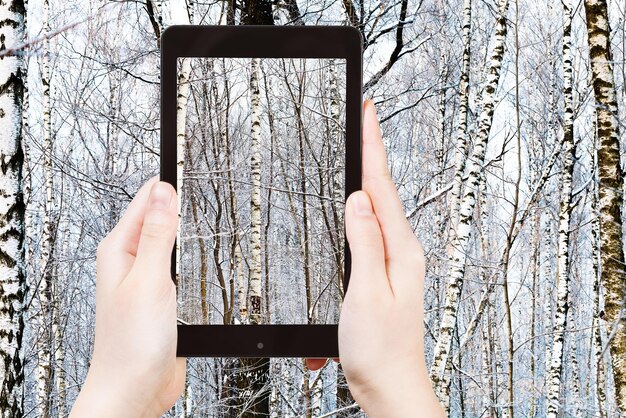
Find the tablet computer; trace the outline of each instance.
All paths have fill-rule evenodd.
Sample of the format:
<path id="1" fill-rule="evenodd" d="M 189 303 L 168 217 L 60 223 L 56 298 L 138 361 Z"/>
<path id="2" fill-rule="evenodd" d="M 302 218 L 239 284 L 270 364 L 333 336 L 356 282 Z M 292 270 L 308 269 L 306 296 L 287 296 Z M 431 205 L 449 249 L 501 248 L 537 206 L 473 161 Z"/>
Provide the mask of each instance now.
<path id="1" fill-rule="evenodd" d="M 179 232 L 172 256 L 172 275 L 176 284 L 179 321 L 177 355 L 184 357 L 338 357 L 337 329 L 341 304 L 350 273 L 350 256 L 343 225 L 345 198 L 361 187 L 362 42 L 359 32 L 351 27 L 171 26 L 161 36 L 161 179 L 173 185 L 178 191 L 180 220 Z"/>

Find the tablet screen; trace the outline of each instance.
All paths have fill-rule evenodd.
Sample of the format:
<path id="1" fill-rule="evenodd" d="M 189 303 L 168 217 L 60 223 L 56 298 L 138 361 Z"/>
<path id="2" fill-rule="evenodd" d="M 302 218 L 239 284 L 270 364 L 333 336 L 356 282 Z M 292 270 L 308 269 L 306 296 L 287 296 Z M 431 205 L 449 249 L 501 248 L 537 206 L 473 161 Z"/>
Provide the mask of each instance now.
<path id="1" fill-rule="evenodd" d="M 186 324 L 337 324 L 344 287 L 344 234 L 343 217 L 345 194 L 345 59 L 247 58 L 178 58 L 177 69 L 177 129 L 178 187 L 180 199 L 180 228 L 176 251 L 177 267 L 178 318 Z"/>

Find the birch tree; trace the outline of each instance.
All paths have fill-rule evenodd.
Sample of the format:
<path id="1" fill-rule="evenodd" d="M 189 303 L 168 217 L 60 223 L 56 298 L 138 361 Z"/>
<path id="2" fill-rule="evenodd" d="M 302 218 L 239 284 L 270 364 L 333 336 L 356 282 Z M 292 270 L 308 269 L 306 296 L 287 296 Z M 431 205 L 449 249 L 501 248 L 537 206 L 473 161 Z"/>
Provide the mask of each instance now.
<path id="1" fill-rule="evenodd" d="M 260 58 L 253 58 L 251 62 L 250 91 L 251 97 L 250 101 L 251 105 L 251 148 L 250 169 L 252 185 L 250 204 L 250 233 L 251 263 L 249 285 L 250 323 L 259 325 L 262 321 L 262 313 L 261 306 L 262 296 L 261 229 L 261 129 L 260 106 L 259 72 Z"/>
<path id="2" fill-rule="evenodd" d="M 41 60 L 41 82 L 43 86 L 43 138 L 45 197 L 44 215 L 42 237 L 41 266 L 42 276 L 39 282 L 38 291 L 40 309 L 39 316 L 39 332 L 37 343 L 39 356 L 37 365 L 38 379 L 37 395 L 38 415 L 44 418 L 48 418 L 50 411 L 51 380 L 52 376 L 51 359 L 51 348 L 52 336 L 50 332 L 52 319 L 51 312 L 51 295 L 54 250 L 52 209 L 53 205 L 52 162 L 51 114 L 50 97 L 50 73 L 49 40 L 45 38 L 43 46 L 44 51 Z M 50 30 L 49 19 L 49 0 L 43 0 L 43 32 L 47 34 Z"/>
<path id="3" fill-rule="evenodd" d="M 455 161 L 453 183 L 450 193 L 450 219 L 449 223 L 450 227 L 450 235 L 449 239 L 453 237 L 458 220 L 458 213 L 467 155 L 468 142 L 467 127 L 468 123 L 469 101 L 469 92 L 471 52 L 471 9 L 472 5 L 471 0 L 464 0 L 463 7 L 463 21 L 462 25 L 463 41 L 463 47 L 462 66 L 459 85 L 459 110 L 457 134 L 455 148 Z M 452 247 L 448 251 L 449 255 L 452 255 Z"/>
<path id="4" fill-rule="evenodd" d="M 4 365 L 1 374 L 0 403 L 0 414 L 4 417 L 21 417 L 23 413 L 23 392 L 24 377 L 22 347 L 22 340 L 24 329 L 24 306 L 25 292 L 24 259 L 24 212 L 22 167 L 24 155 L 22 149 L 22 106 L 24 83 L 24 60 L 22 54 L 10 54 L 0 58 L 0 119 L 1 127 L 0 156 L 3 163 L 0 175 L 0 194 L 3 203 L 0 207 L 0 303 L 0 356 Z M 0 51 L 18 46 L 23 38 L 26 11 L 21 0 L 14 0 L 0 3 Z"/>
<path id="5" fill-rule="evenodd" d="M 605 365 L 603 361 L 602 320 L 600 316 L 601 308 L 601 292 L 600 255 L 600 226 L 598 210 L 598 189 L 596 184 L 597 180 L 597 153 L 594 151 L 597 146 L 597 136 L 596 125 L 594 121 L 592 132 L 594 139 L 593 165 L 594 181 L 593 193 L 591 205 L 592 226 L 591 253 L 592 254 L 593 292 L 594 301 L 593 306 L 593 314 L 592 325 L 593 329 L 592 338 L 593 355 L 596 373 L 595 380 L 595 393 L 596 401 L 600 417 L 604 417 L 605 413 L 606 393 L 605 394 L 606 374 Z"/>
<path id="6" fill-rule="evenodd" d="M 600 235 L 600 266 L 602 283 L 606 291 L 604 303 L 607 324 L 613 336 L 609 343 L 614 376 L 616 397 L 620 411 L 626 414 L 626 314 L 624 313 L 626 296 L 626 274 L 624 266 L 624 257 L 622 219 L 624 176 L 620 160 L 620 128 L 617 98 L 613 72 L 613 55 L 611 49 L 609 19 L 606 0 L 584 0 L 587 27 L 589 52 L 596 105 L 597 131 L 599 146 L 597 152 L 598 163 Z"/>
<path id="7" fill-rule="evenodd" d="M 563 0 L 563 91 L 564 113 L 562 131 L 563 129 L 563 167 L 561 183 L 561 199 L 559 217 L 558 240 L 557 306 L 553 334 L 550 367 L 548 371 L 548 383 L 549 387 L 548 398 L 548 417 L 555 418 L 559 415 L 563 370 L 563 363 L 565 356 L 565 335 L 569 305 L 570 261 L 570 223 L 572 208 L 572 181 L 576 149 L 574 137 L 573 95 L 572 90 L 573 76 L 571 46 L 572 9 L 569 0 Z"/>
<path id="8" fill-rule="evenodd" d="M 506 13 L 509 5 L 508 0 L 500 0 L 499 5 L 499 11 L 494 45 L 491 54 L 488 73 L 488 82 L 482 97 L 482 110 L 479 120 L 479 127 L 469 165 L 466 186 L 461 203 L 458 222 L 455 228 L 455 233 L 452 239 L 454 251 L 450 263 L 449 282 L 446 291 L 445 309 L 442 319 L 439 338 L 436 345 L 433 363 L 430 373 L 435 390 L 440 396 L 444 388 L 444 375 L 452 344 L 453 331 L 456 325 L 458 307 L 465 270 L 465 263 L 467 259 L 467 245 L 471 230 L 471 224 L 474 212 L 484 159 L 492 123 L 497 89 L 499 82 L 501 65 L 504 56 L 507 28 Z M 439 398 L 441 402 L 446 404 L 448 400 Z"/>
<path id="9" fill-rule="evenodd" d="M 259 59 L 254 57 L 251 62 L 250 89 L 251 99 L 251 129 L 250 142 L 251 152 L 250 163 L 252 186 L 250 202 L 250 237 L 251 259 L 250 274 L 248 282 L 249 294 L 247 298 L 240 301 L 241 306 L 249 306 L 250 321 L 253 325 L 262 323 L 263 314 L 262 301 L 262 269 L 261 246 L 261 190 L 260 186 L 261 174 L 261 122 L 260 118 Z M 266 387 L 269 371 L 269 358 L 259 359 L 240 359 L 243 370 L 239 372 L 238 382 L 243 404 L 251 404 L 243 416 L 253 416 L 259 414 L 269 415 L 269 392 Z M 241 17 L 241 25 L 272 25 L 274 21 L 271 3 L 265 0 L 248 0 L 244 2 Z"/>
<path id="10" fill-rule="evenodd" d="M 176 249 L 176 254 L 180 257 L 181 227 L 180 229 L 181 219 L 181 215 L 180 208 L 182 207 L 181 200 L 183 192 L 183 177 L 185 154 L 185 126 L 189 94 L 189 79 L 191 71 L 190 59 L 187 56 L 179 59 L 178 63 L 177 80 L 177 105 L 176 112 L 177 134 L 177 183 L 176 188 L 181 192 L 177 194 L 179 225 L 177 230 Z M 191 24 L 193 15 L 193 9 L 187 9 L 185 14 L 190 18 L 187 24 Z M 176 265 L 176 283 L 178 283 L 180 271 L 180 258 Z"/>

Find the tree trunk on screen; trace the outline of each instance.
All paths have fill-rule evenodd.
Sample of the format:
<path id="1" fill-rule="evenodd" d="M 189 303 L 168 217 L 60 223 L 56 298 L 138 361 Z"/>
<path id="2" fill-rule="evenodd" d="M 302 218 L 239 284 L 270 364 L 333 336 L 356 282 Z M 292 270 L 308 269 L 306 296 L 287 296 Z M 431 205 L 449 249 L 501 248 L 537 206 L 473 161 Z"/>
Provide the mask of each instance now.
<path id="1" fill-rule="evenodd" d="M 0 269 L 3 273 L 0 282 L 0 356 L 2 365 L 0 396 L 0 417 L 23 417 L 23 391 L 24 377 L 22 343 L 24 328 L 24 309 L 25 289 L 24 262 L 24 212 L 22 167 L 23 167 L 22 135 L 22 111 L 24 67 L 23 55 L 8 55 L 0 59 L 1 74 L 0 83 L 0 124 L 2 135 L 0 142 L 0 158 L 3 162 L 0 174 L 0 194 L 3 198 L 4 203 L 0 209 Z M 22 0 L 4 1 L 0 6 L 0 15 L 4 16 L 0 24 L 0 49 L 6 49 L 18 45 L 23 39 L 25 10 Z"/>
<path id="2" fill-rule="evenodd" d="M 229 129 L 229 119 L 230 95 L 228 81 L 224 79 L 225 112 L 222 125 L 222 136 L 225 142 L 225 159 L 226 167 L 228 196 L 227 196 L 231 226 L 233 232 L 229 250 L 229 272 L 228 295 L 228 308 L 225 310 L 224 325 L 232 324 L 234 319 L 235 299 L 235 281 L 241 274 L 241 259 L 240 254 L 238 228 L 237 201 L 234 188 L 232 171 L 231 150 L 231 141 Z"/>
<path id="3" fill-rule="evenodd" d="M 189 96 L 189 78 L 191 70 L 191 63 L 189 58 L 181 58 L 179 61 L 179 68 L 177 78 L 178 87 L 177 96 L 177 110 L 176 114 L 177 130 L 177 181 L 176 188 L 179 192 L 177 192 L 179 225 L 177 229 L 176 246 L 176 251 L 177 257 L 175 282 L 179 284 L 180 262 L 181 219 L 181 212 L 182 196 L 184 192 L 183 187 L 184 160 L 185 150 L 185 135 L 188 100 Z"/>
<path id="4" fill-rule="evenodd" d="M 201 308 L 201 324 L 208 324 L 209 315 L 207 291 L 207 257 L 204 238 L 202 238 L 200 228 L 200 219 L 198 213 L 198 204 L 195 191 L 188 187 L 188 196 L 190 200 L 193 218 L 198 236 L 197 240 L 200 257 L 200 269 L 199 273 Z M 218 230 L 215 235 L 216 240 L 213 251 L 214 260 L 217 270 L 218 281 L 222 284 L 224 280 L 219 261 L 219 251 L 220 247 L 219 242 L 220 236 Z M 221 216 L 222 204 L 216 205 L 217 211 L 216 220 L 215 224 L 217 229 Z M 225 312 L 227 312 L 227 302 L 224 304 Z"/>
<path id="5" fill-rule="evenodd" d="M 610 342 L 610 350 L 614 376 L 617 405 L 621 413 L 626 413 L 626 317 L 624 313 L 626 296 L 626 275 L 624 267 L 624 256 L 622 226 L 622 214 L 624 175 L 620 162 L 620 133 L 618 105 L 613 73 L 613 58 L 610 41 L 610 30 L 606 0 L 584 0 L 585 7 L 590 58 L 596 104 L 597 130 L 599 145 L 597 150 L 598 162 L 600 234 L 600 259 L 601 281 L 606 291 L 605 298 L 605 317 L 609 331 L 615 329 L 614 335 Z"/>
<path id="6" fill-rule="evenodd" d="M 226 203 L 228 197 L 222 191 L 222 182 L 211 180 L 214 196 L 223 201 L 218 201 L 215 210 L 215 219 L 213 223 L 215 240 L 212 244 L 213 261 L 215 268 L 224 314 L 222 320 L 223 325 L 229 324 L 231 316 L 230 310 L 229 290 L 221 260 L 223 256 L 221 252 L 223 239 L 222 221 L 228 216 Z M 224 153 L 230 153 L 227 135 L 227 118 L 218 111 L 219 107 L 220 97 L 216 82 L 211 82 L 211 100 L 205 86 L 204 94 L 208 105 L 216 108 L 212 118 L 215 122 L 215 129 L 213 121 L 209 125 L 210 132 L 212 157 L 216 164 L 220 164 L 221 157 Z M 200 280 L 201 288 L 201 295 L 204 295 L 202 303 L 202 310 L 205 323 L 214 324 L 218 322 L 211 319 L 211 312 L 207 298 L 211 298 L 207 283 L 208 266 L 206 252 L 203 245 L 204 239 L 199 239 L 201 262 Z M 215 63 L 209 62 L 209 68 L 210 74 L 204 72 L 203 77 L 216 79 Z M 203 143 L 205 143 L 205 131 L 201 130 L 203 137 Z M 198 232 L 200 235 L 200 228 L 198 224 Z M 225 170 L 229 170 L 228 163 Z M 194 219 L 198 216 L 194 212 Z M 207 112 L 211 114 L 210 107 Z M 226 157 L 228 162 L 231 157 Z"/>
<path id="7" fill-rule="evenodd" d="M 251 96 L 251 155 L 250 164 L 251 184 L 250 217 L 250 269 L 248 302 L 250 313 L 250 324 L 262 324 L 262 312 L 261 308 L 262 294 L 262 268 L 261 245 L 261 130 L 261 111 L 259 81 L 259 72 L 260 59 L 252 58 L 250 88 Z"/>
<path id="8" fill-rule="evenodd" d="M 250 259 L 249 294 L 247 299 L 251 324 L 263 324 L 263 313 L 261 237 L 261 114 L 260 104 L 261 96 L 259 86 L 259 73 L 260 59 L 253 57 L 251 65 L 250 89 L 251 93 L 251 154 L 250 167 L 252 186 L 250 204 L 251 215 L 250 226 Z M 240 399 L 240 405 L 248 405 L 245 410 L 241 412 L 243 418 L 269 415 L 269 358 L 243 358 L 240 360 L 241 370 L 236 378 Z M 266 0 L 244 0 L 243 7 L 241 11 L 241 25 L 273 25 L 272 3 Z"/>
<path id="9" fill-rule="evenodd" d="M 177 230 L 176 245 L 176 253 L 177 257 L 175 275 L 175 282 L 179 283 L 180 265 L 181 213 L 180 212 L 182 205 L 181 201 L 183 193 L 183 178 L 185 154 L 185 143 L 186 127 L 187 111 L 189 95 L 189 79 L 191 71 L 191 62 L 190 58 L 180 58 L 178 63 L 177 84 L 177 109 L 176 113 L 177 135 L 177 179 L 176 190 L 178 191 L 177 198 L 178 217 L 179 221 Z M 192 9 L 185 7 L 186 13 L 190 20 L 187 23 L 191 24 L 193 15 Z"/>
<path id="10" fill-rule="evenodd" d="M 310 261 L 311 253 L 311 245 L 309 235 L 309 213 L 307 199 L 307 194 L 305 166 L 307 163 L 305 156 L 305 143 L 306 129 L 303 123 L 301 111 L 304 98 L 304 86 L 299 85 L 298 97 L 291 96 L 294 100 L 294 111 L 297 119 L 299 162 L 299 183 L 301 195 L 300 199 L 302 203 L 300 210 L 303 226 L 301 240 L 303 251 L 303 272 L 305 280 L 306 310 L 307 308 L 307 324 L 315 323 L 316 314 L 313 309 L 312 290 Z M 314 386 L 316 382 L 304 361 L 304 383 L 305 413 L 307 418 L 314 416 L 313 407 L 313 395 L 316 389 Z"/>
<path id="11" fill-rule="evenodd" d="M 486 149 L 493 118 L 495 102 L 495 95 L 499 82 L 501 65 L 504 56 L 507 27 L 506 14 L 508 7 L 508 0 L 500 0 L 499 5 L 499 12 L 495 37 L 495 44 L 491 54 L 487 84 L 482 97 L 482 110 L 479 120 L 479 127 L 468 171 L 468 178 L 459 213 L 459 219 L 455 229 L 453 241 L 454 252 L 451 260 L 450 277 L 450 283 L 447 288 L 440 334 L 435 348 L 434 359 L 430 374 L 435 389 L 438 395 L 442 394 L 445 384 L 444 376 L 446 365 L 449 360 L 453 334 L 456 323 L 467 254 L 471 227 Z M 445 404 L 448 400 L 439 398 Z"/>
<path id="12" fill-rule="evenodd" d="M 272 111 L 271 98 L 271 82 L 268 84 L 268 78 L 262 70 L 268 113 L 268 124 L 270 135 L 270 153 L 268 179 L 268 185 L 266 197 L 267 205 L 263 235 L 264 235 L 264 316 L 265 323 L 271 323 L 270 298 L 270 248 L 269 244 L 271 211 L 272 205 L 272 185 L 274 174 L 274 156 L 275 137 L 274 116 Z"/>
<path id="13" fill-rule="evenodd" d="M 251 152 L 250 164 L 251 182 L 250 215 L 250 243 L 250 271 L 248 283 L 249 293 L 248 297 L 240 302 L 242 306 L 247 305 L 249 313 L 249 324 L 263 324 L 262 295 L 262 266 L 261 243 L 261 157 L 261 95 L 259 87 L 260 58 L 252 58 L 251 63 L 250 91 L 251 115 Z M 240 397 L 239 404 L 245 408 L 241 413 L 243 417 L 265 416 L 269 414 L 269 391 L 267 385 L 269 378 L 269 358 L 242 358 L 240 362 L 241 369 L 238 373 L 237 380 L 237 385 Z"/>
<path id="14" fill-rule="evenodd" d="M 329 105 L 330 115 L 330 143 L 331 147 L 330 151 L 343 149 L 344 145 L 344 141 L 341 120 L 340 107 L 341 95 L 339 91 L 336 63 L 334 59 L 329 59 L 329 91 L 330 101 Z M 334 249 L 336 255 L 335 260 L 337 267 L 337 285 L 341 296 L 343 297 L 344 291 L 344 268 L 343 264 L 344 242 L 343 237 L 339 233 L 339 239 L 329 231 L 329 237 L 332 242 L 335 242 Z M 344 176 L 344 171 L 343 167 L 333 167 L 332 174 L 332 182 L 328 183 L 332 185 L 332 190 L 330 194 L 335 202 L 343 201 L 344 197 L 344 189 L 342 179 Z M 336 204 L 331 204 L 332 218 L 336 229 L 343 230 L 343 223 L 344 215 L 342 210 L 338 210 Z M 345 400 L 350 404 L 354 401 L 350 398 Z"/>

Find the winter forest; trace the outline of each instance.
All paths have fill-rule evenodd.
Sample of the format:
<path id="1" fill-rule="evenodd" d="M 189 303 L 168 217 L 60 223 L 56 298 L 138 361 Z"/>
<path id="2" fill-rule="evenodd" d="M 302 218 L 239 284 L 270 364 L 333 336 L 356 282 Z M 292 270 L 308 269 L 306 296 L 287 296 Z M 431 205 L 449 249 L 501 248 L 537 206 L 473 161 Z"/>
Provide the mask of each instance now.
<path id="1" fill-rule="evenodd" d="M 362 33 L 364 56 L 363 95 L 376 103 L 390 166 L 408 217 L 426 251 L 425 309 L 426 355 L 435 392 L 452 417 L 615 417 L 626 414 L 626 332 L 622 161 L 626 90 L 626 6 L 623 1 L 437 0 L 231 0 L 43 1 L 7 0 L 0 4 L 0 150 L 3 154 L 0 175 L 0 354 L 2 358 L 0 416 L 66 417 L 88 371 L 94 337 L 96 246 L 115 224 L 140 186 L 159 171 L 159 52 L 161 32 L 172 24 L 352 25 Z M 181 268 L 203 280 L 190 281 L 191 300 L 180 312 L 188 321 L 241 321 L 251 322 L 295 318 L 302 322 L 323 320 L 320 309 L 342 295 L 335 293 L 311 309 L 325 279 L 336 292 L 342 243 L 319 245 L 341 236 L 343 196 L 337 194 L 337 160 L 328 146 L 341 142 L 343 72 L 340 62 L 189 61 L 180 64 L 178 110 L 186 112 L 179 142 L 189 152 L 186 184 L 180 238 Z M 185 392 L 168 417 L 365 417 L 350 396 L 339 364 L 331 361 L 319 371 L 309 371 L 303 359 L 190 359 Z M 285 277 L 298 266 L 315 291 L 296 300 L 297 291 L 264 282 L 269 277 Z M 227 94 L 223 74 L 237 64 L 240 85 Z M 258 111 L 222 114 L 229 98 Z M 191 138 L 216 142 L 220 147 L 194 147 Z M 308 255 L 310 269 L 291 261 Z M 220 291 L 236 278 L 225 302 Z M 215 268 L 215 256 L 221 261 L 223 285 Z M 197 175 L 211 172 L 215 180 L 200 180 Z M 217 255 L 209 245 L 223 239 Z M 300 120 L 284 123 L 301 109 Z M 299 169 L 309 169 L 303 186 Z"/>

